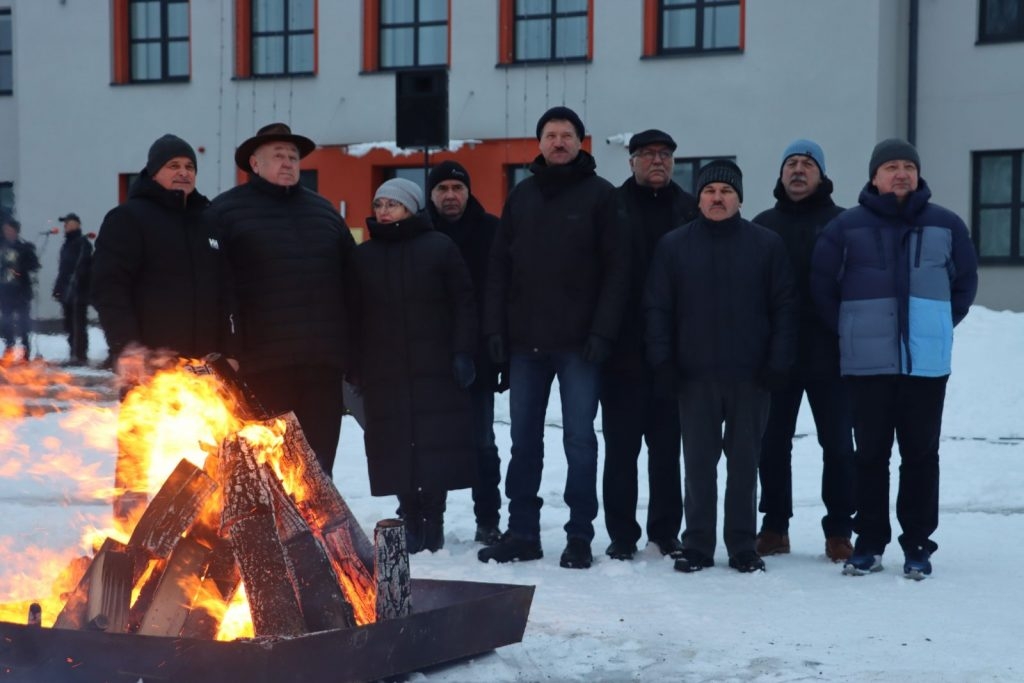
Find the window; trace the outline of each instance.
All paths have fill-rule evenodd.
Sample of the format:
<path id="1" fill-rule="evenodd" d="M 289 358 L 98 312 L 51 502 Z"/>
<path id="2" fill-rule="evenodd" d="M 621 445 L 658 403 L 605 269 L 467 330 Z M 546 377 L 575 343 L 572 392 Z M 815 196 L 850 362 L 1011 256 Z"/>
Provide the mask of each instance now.
<path id="1" fill-rule="evenodd" d="M 2 9 L 0 13 L 0 95 L 13 93 L 13 37 L 11 13 L 10 9 Z"/>
<path id="2" fill-rule="evenodd" d="M 990 262 L 1003 262 L 1024 263 L 1024 252 L 1022 248 L 1022 226 L 1024 222 L 1024 174 L 1021 169 L 1024 150 L 994 152 L 975 152 L 974 157 L 972 204 L 972 236 L 980 259 Z"/>
<path id="3" fill-rule="evenodd" d="M 734 51 L 743 50 L 745 0 L 645 0 L 644 56 Z"/>
<path id="4" fill-rule="evenodd" d="M 506 196 L 516 186 L 524 180 L 532 175 L 529 163 L 514 165 L 506 165 L 506 175 L 507 181 Z"/>
<path id="5" fill-rule="evenodd" d="M 379 35 L 379 67 L 383 69 L 423 66 L 446 65 L 448 61 L 448 0 L 379 0 L 380 6 Z"/>
<path id="6" fill-rule="evenodd" d="M 13 182 L 0 182 L 0 216 L 5 215 L 13 215 L 15 212 L 15 199 L 13 186 Z"/>
<path id="7" fill-rule="evenodd" d="M 189 6 L 187 0 L 129 0 L 128 8 L 130 82 L 186 80 L 190 73 L 189 42 Z"/>
<path id="8" fill-rule="evenodd" d="M 316 0 L 235 0 L 236 24 L 236 76 L 241 78 L 256 77 L 279 77 L 313 75 L 316 71 Z"/>
<path id="9" fill-rule="evenodd" d="M 735 161 L 735 156 L 717 156 L 715 157 L 690 157 L 678 158 L 674 159 L 673 180 L 683 189 L 696 197 L 696 186 L 697 174 L 700 168 L 711 161 L 719 159 L 723 159 Z"/>
<path id="10" fill-rule="evenodd" d="M 984 43 L 1019 41 L 1024 41 L 1024 0 L 980 0 L 979 7 L 979 28 L 978 43 Z"/>
<path id="11" fill-rule="evenodd" d="M 118 175 L 118 183 L 119 203 L 124 203 L 129 197 L 130 189 L 140 175 L 137 171 L 130 173 L 122 173 Z"/>
<path id="12" fill-rule="evenodd" d="M 545 62 L 589 59 L 591 55 L 592 11 L 590 0 L 501 0 L 502 28 L 500 46 L 502 63 Z"/>

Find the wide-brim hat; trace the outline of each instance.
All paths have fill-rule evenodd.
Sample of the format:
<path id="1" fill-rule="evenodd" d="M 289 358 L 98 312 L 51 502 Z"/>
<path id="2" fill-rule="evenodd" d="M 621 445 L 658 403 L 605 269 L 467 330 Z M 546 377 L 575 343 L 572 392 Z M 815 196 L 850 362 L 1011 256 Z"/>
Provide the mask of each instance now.
<path id="1" fill-rule="evenodd" d="M 246 140 L 235 151 L 235 161 L 238 168 L 249 173 L 253 173 L 249 160 L 252 154 L 261 146 L 270 142 L 281 141 L 292 143 L 297 147 L 300 159 L 308 155 L 316 148 L 316 144 L 309 138 L 292 133 L 290 128 L 287 124 L 277 122 L 265 126 L 259 129 L 256 135 Z"/>

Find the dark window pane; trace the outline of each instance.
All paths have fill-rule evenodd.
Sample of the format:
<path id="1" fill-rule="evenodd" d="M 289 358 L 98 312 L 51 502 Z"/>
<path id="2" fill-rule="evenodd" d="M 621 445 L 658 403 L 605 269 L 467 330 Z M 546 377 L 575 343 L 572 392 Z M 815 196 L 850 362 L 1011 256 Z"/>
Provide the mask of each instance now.
<path id="1" fill-rule="evenodd" d="M 410 66 L 414 64 L 414 28 L 400 28 L 398 29 L 384 29 L 381 33 L 381 65 L 387 67 Z"/>
<path id="2" fill-rule="evenodd" d="M 187 42 L 183 41 L 173 41 L 168 44 L 168 77 L 180 77 L 189 75 L 189 46 Z"/>
<path id="3" fill-rule="evenodd" d="M 447 15 L 448 5 L 447 0 L 420 0 L 419 11 L 419 20 L 422 22 L 443 21 L 447 21 Z"/>
<path id="4" fill-rule="evenodd" d="M 132 46 L 131 56 L 132 80 L 159 80 L 161 76 L 161 67 L 160 44 L 156 42 L 148 42 L 146 43 L 137 43 Z"/>
<path id="5" fill-rule="evenodd" d="M 257 32 L 284 31 L 284 4 L 285 0 L 254 0 L 253 5 L 253 30 Z"/>
<path id="6" fill-rule="evenodd" d="M 12 51 L 12 23 L 10 14 L 0 14 L 0 52 Z"/>
<path id="7" fill-rule="evenodd" d="M 583 12 L 587 10 L 587 0 L 557 0 L 556 11 L 560 13 L 577 12 Z"/>
<path id="8" fill-rule="evenodd" d="M 399 23 L 412 23 L 415 19 L 415 7 L 414 0 L 383 0 L 381 3 L 381 21 L 386 24 Z"/>
<path id="9" fill-rule="evenodd" d="M 289 71 L 292 73 L 305 73 L 312 72 L 314 67 L 314 42 L 312 34 L 302 34 L 289 37 Z"/>
<path id="10" fill-rule="evenodd" d="M 296 31 L 310 31 L 314 29 L 314 0 L 290 0 L 288 20 L 289 30 Z"/>
<path id="11" fill-rule="evenodd" d="M 980 161 L 980 203 L 985 204 L 1003 204 L 1012 202 L 1013 181 L 1012 177 L 1013 171 L 1013 157 L 1009 155 L 985 155 Z"/>
<path id="12" fill-rule="evenodd" d="M 392 177 L 399 178 L 403 178 L 414 182 L 422 188 L 425 181 L 423 168 L 395 168 Z"/>
<path id="13" fill-rule="evenodd" d="M 318 171 L 315 169 L 310 169 L 306 170 L 300 170 L 299 184 L 304 187 L 315 192 L 318 192 Z"/>
<path id="14" fill-rule="evenodd" d="M 1012 35 L 1020 31 L 1021 0 L 988 0 L 985 4 L 985 27 L 987 34 L 995 36 L 1005 36 Z"/>
<path id="15" fill-rule="evenodd" d="M 253 68 L 255 74 L 279 74 L 284 72 L 284 38 L 280 36 L 256 37 L 253 42 Z"/>
<path id="16" fill-rule="evenodd" d="M 187 38 L 189 34 L 189 9 L 187 3 L 173 3 L 168 6 L 167 17 L 168 15 L 168 24 L 167 37 L 172 38 Z"/>
<path id="17" fill-rule="evenodd" d="M 551 57 L 551 23 L 548 19 L 541 20 L 524 20 L 517 22 L 516 31 L 516 58 L 521 59 L 545 59 Z"/>
<path id="18" fill-rule="evenodd" d="M 705 9 L 704 18 L 704 48 L 726 48 L 739 46 L 739 6 L 716 7 Z"/>
<path id="19" fill-rule="evenodd" d="M 1011 255 L 1010 250 L 1011 223 L 1012 211 L 1008 209 L 984 209 L 979 212 L 980 223 L 979 228 L 980 241 L 979 255 L 983 257 L 1005 257 Z"/>
<path id="20" fill-rule="evenodd" d="M 160 25 L 160 6 L 158 2 L 136 2 L 131 4 L 131 37 L 136 39 L 149 38 L 159 38 L 161 34 Z"/>
<path id="21" fill-rule="evenodd" d="M 11 55 L 0 55 L 0 91 L 9 92 L 13 90 L 13 76 L 12 59 Z"/>
<path id="22" fill-rule="evenodd" d="M 447 25 L 427 26 L 421 29 L 420 33 L 418 65 L 432 65 L 445 64 L 447 60 Z"/>
<path id="23" fill-rule="evenodd" d="M 559 58 L 576 57 L 583 57 L 587 55 L 587 17 L 582 17 L 556 19 L 556 42 L 555 57 Z"/>
<path id="24" fill-rule="evenodd" d="M 516 7 L 516 13 L 521 15 L 526 14 L 543 14 L 552 12 L 551 0 L 517 0 Z"/>
<path id="25" fill-rule="evenodd" d="M 692 9 L 665 12 L 663 16 L 662 40 L 664 48 L 691 48 L 696 47 L 696 11 Z"/>

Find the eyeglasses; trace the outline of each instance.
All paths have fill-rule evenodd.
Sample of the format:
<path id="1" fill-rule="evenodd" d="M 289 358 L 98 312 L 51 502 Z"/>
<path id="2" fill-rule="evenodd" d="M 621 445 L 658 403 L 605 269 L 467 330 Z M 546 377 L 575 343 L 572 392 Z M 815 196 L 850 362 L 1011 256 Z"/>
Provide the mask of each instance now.
<path id="1" fill-rule="evenodd" d="M 378 211 L 389 210 L 394 210 L 403 206 L 401 203 L 393 200 L 383 200 L 379 199 L 373 201 L 372 206 L 373 210 Z"/>
<path id="2" fill-rule="evenodd" d="M 639 157 L 648 162 L 652 161 L 656 158 L 664 162 L 670 161 L 673 157 L 673 152 L 670 150 L 656 150 L 644 149 L 634 154 L 633 157 Z"/>

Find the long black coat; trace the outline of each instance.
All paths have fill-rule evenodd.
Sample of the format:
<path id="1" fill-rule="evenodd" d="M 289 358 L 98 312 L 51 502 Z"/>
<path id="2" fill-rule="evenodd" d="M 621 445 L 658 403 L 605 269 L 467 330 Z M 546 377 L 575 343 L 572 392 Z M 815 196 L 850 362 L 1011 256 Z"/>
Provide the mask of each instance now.
<path id="1" fill-rule="evenodd" d="M 457 386 L 453 372 L 453 357 L 456 352 L 473 353 L 477 343 L 477 319 L 471 279 L 458 249 L 448 237 L 432 229 L 424 213 L 402 221 L 386 224 L 367 219 L 371 239 L 356 247 L 352 270 L 359 376 L 362 384 L 366 419 L 364 436 L 372 495 L 407 494 L 420 488 L 451 490 L 474 485 L 477 471 L 472 435 L 469 393 Z"/>
<path id="2" fill-rule="evenodd" d="M 507 335 L 510 350 L 580 351 L 589 335 L 594 334 L 610 342 L 617 337 L 629 288 L 629 253 L 625 246 L 625 227 L 617 211 L 612 184 L 596 175 L 594 157 L 582 150 L 573 162 L 549 167 L 539 155 L 530 166 L 534 174 L 515 187 L 506 202 L 492 250 L 487 287 L 484 332 L 488 335 Z"/>
<path id="3" fill-rule="evenodd" d="M 343 276 L 355 243 L 342 217 L 328 200 L 300 185 L 278 186 L 255 175 L 249 182 L 222 193 L 211 204 L 206 214 L 216 229 L 224 263 L 225 294 L 234 328 L 228 351 L 240 360 L 243 373 L 306 366 L 324 366 L 345 370 L 348 319 Z"/>
<path id="4" fill-rule="evenodd" d="M 212 233 L 202 219 L 202 212 L 209 204 L 208 199 L 195 190 L 186 197 L 182 191 L 165 189 L 153 180 L 144 170 L 130 189 L 128 200 L 106 214 L 96 241 L 92 278 L 92 302 L 98 313 L 112 356 L 119 354 L 128 343 L 138 343 L 150 348 L 166 348 L 186 357 L 197 358 L 220 349 L 219 338 L 223 325 L 219 278 L 219 251 Z"/>
<path id="5" fill-rule="evenodd" d="M 783 238 L 792 268 L 799 311 L 798 342 L 794 373 L 808 379 L 839 378 L 839 337 L 826 326 L 817 314 L 810 290 L 811 256 L 818 238 L 831 220 L 843 212 L 842 208 L 835 205 L 831 197 L 833 189 L 832 181 L 826 177 L 812 195 L 799 202 L 791 201 L 780 181 L 776 185 L 774 195 L 777 199 L 776 206 L 757 215 L 753 221 L 778 233 Z"/>
<path id="6" fill-rule="evenodd" d="M 35 248 L 33 244 L 19 238 L 12 243 L 0 237 L 0 298 L 7 302 L 29 302 L 32 297 L 32 274 L 39 270 L 40 264 Z"/>
<path id="7" fill-rule="evenodd" d="M 65 240 L 60 249 L 58 272 L 53 289 L 53 297 L 67 305 L 86 306 L 89 302 L 93 247 L 80 228 L 65 234 Z"/>

